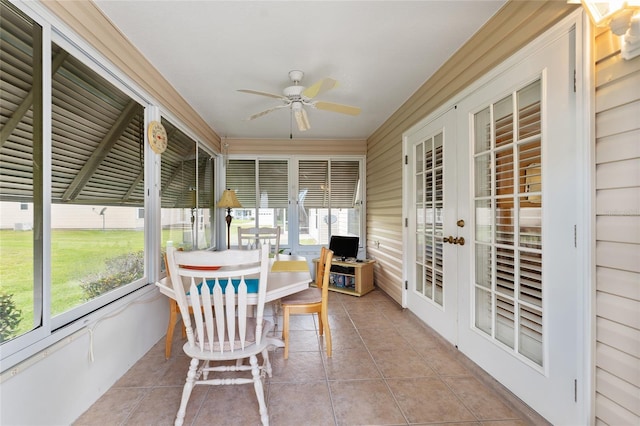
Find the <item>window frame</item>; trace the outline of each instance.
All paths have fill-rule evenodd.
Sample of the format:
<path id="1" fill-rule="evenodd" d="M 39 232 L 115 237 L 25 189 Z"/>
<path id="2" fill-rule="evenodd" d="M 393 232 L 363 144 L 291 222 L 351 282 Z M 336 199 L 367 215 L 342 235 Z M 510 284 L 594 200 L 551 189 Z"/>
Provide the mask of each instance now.
<path id="1" fill-rule="evenodd" d="M 357 161 L 359 165 L 360 183 L 360 198 L 359 251 L 359 258 L 366 257 L 366 155 L 279 155 L 262 155 L 228 154 L 227 160 L 251 160 L 255 161 L 266 160 L 288 160 L 288 169 L 289 203 L 287 215 L 289 222 L 288 237 L 288 241 L 286 245 L 281 244 L 281 249 L 285 248 L 287 252 L 303 255 L 317 255 L 318 250 L 325 244 L 305 245 L 299 245 L 299 227 L 297 226 L 299 218 L 298 210 L 299 196 L 299 184 L 298 180 L 299 162 L 308 160 L 317 161 Z M 222 180 L 226 186 L 226 179 L 228 164 L 225 164 Z M 226 235 L 226 229 L 219 228 L 220 235 Z M 221 220 L 217 226 L 222 226 L 221 222 L 225 222 Z M 260 199 L 255 199 L 258 206 Z"/>
<path id="2" fill-rule="evenodd" d="M 42 186 L 43 200 L 41 208 L 34 204 L 34 210 L 40 209 L 34 218 L 34 226 L 39 217 L 42 228 L 42 259 L 34 258 L 34 309 L 39 302 L 42 318 L 40 325 L 26 332 L 0 344 L 0 373 L 14 368 L 43 350 L 52 350 L 80 333 L 90 324 L 121 311 L 134 301 L 146 295 L 153 296 L 157 291 L 153 283 L 165 275 L 160 269 L 160 252 L 161 226 L 159 193 L 153 189 L 160 185 L 160 156 L 153 152 L 148 143 L 146 130 L 150 121 L 159 120 L 164 117 L 195 141 L 197 150 L 203 150 L 213 159 L 215 166 L 220 167 L 217 155 L 180 120 L 163 109 L 135 83 L 122 73 L 85 41 L 66 29 L 66 25 L 44 7 L 36 3 L 14 1 L 10 4 L 42 28 L 40 41 L 33 44 L 34 49 L 41 43 L 42 57 L 47 59 L 41 61 L 42 85 L 43 179 Z M 144 123 L 144 205 L 138 208 L 144 211 L 144 258 L 145 264 L 143 277 L 101 296 L 79 305 L 53 318 L 51 314 L 51 266 L 52 158 L 52 90 L 51 59 L 53 42 L 66 51 L 78 61 L 143 107 Z M 215 233 L 218 220 L 214 214 Z M 43 277 L 38 284 L 39 274 Z"/>

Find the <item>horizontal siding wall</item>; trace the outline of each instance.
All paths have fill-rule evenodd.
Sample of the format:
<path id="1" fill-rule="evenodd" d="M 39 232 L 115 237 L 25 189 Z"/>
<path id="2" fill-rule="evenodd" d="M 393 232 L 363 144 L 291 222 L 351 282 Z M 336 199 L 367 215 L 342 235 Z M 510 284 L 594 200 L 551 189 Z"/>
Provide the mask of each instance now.
<path id="1" fill-rule="evenodd" d="M 426 81 L 367 141 L 367 254 L 377 260 L 375 267 L 375 284 L 397 301 L 401 303 L 403 262 L 402 173 L 402 134 L 456 94 L 496 66 L 578 7 L 562 1 L 510 1 L 498 12 L 432 76 L 425 76 Z M 424 24 L 428 24 L 427 16 Z"/>
<path id="2" fill-rule="evenodd" d="M 621 58 L 618 38 L 606 30 L 596 36 L 595 66 L 596 78 L 596 286 L 595 316 L 596 339 L 595 368 L 595 415 L 597 424 L 640 424 L 640 131 L 640 56 L 628 61 Z"/>

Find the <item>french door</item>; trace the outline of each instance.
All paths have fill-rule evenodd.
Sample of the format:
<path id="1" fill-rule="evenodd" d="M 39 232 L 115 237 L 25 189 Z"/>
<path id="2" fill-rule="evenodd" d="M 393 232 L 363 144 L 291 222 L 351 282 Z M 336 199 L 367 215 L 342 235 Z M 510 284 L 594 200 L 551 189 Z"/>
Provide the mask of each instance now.
<path id="1" fill-rule="evenodd" d="M 407 153 L 407 170 L 406 177 L 411 187 L 412 200 L 408 204 L 408 232 L 414 248 L 409 251 L 407 285 L 407 307 L 454 345 L 457 339 L 458 302 L 456 285 L 458 269 L 465 266 L 457 261 L 458 249 L 465 239 L 457 233 L 457 201 L 458 185 L 465 185 L 466 178 L 457 173 L 456 161 L 455 110 L 450 110 L 423 127 L 405 136 L 405 149 Z"/>
<path id="2" fill-rule="evenodd" d="M 578 322 L 580 299 L 578 275 L 577 225 L 580 221 L 579 193 L 575 95 L 573 85 L 575 49 L 575 30 L 566 28 L 552 30 L 524 53 L 460 99 L 452 109 L 405 134 L 404 146 L 407 157 L 405 173 L 407 228 L 406 304 L 414 313 L 525 402 L 554 424 L 579 424 L 577 397 L 580 337 Z"/>

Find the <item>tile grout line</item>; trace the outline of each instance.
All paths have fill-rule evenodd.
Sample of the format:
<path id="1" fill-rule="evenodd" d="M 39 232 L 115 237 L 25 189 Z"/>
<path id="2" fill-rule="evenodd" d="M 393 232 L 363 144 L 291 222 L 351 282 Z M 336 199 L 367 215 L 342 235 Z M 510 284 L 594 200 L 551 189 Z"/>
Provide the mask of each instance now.
<path id="1" fill-rule="evenodd" d="M 365 348 L 381 378 L 387 390 L 391 396 L 399 411 L 402 415 L 407 425 L 410 423 L 404 411 L 401 407 L 395 395 L 392 391 L 388 383 L 386 378 L 372 354 L 370 349 L 362 337 L 358 328 L 352 318 L 346 307 L 345 306 L 345 311 L 347 311 L 347 314 L 357 334 L 360 338 Z M 397 330 L 393 327 L 394 330 L 397 334 Z M 400 337 L 404 339 L 401 335 Z"/>
<path id="2" fill-rule="evenodd" d="M 314 321 L 317 332 L 318 342 L 320 348 L 320 352 L 321 356 L 325 379 L 325 385 L 327 389 L 331 408 L 334 425 L 338 425 L 333 395 L 330 386 L 327 368 L 327 357 L 325 356 L 326 348 L 325 346 L 324 351 L 320 343 L 321 339 L 325 339 L 319 333 L 319 325 L 316 320 L 316 318 L 314 315 Z M 330 322 L 327 327 L 330 329 Z M 333 354 L 333 347 L 332 349 L 332 356 Z"/>

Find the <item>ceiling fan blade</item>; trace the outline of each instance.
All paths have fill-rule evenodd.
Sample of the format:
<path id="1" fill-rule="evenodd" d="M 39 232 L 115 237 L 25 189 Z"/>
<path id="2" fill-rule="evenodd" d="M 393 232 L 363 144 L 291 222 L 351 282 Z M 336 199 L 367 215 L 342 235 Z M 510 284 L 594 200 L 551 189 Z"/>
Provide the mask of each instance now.
<path id="1" fill-rule="evenodd" d="M 238 89 L 237 91 L 245 93 L 253 94 L 263 96 L 279 99 L 285 100 L 289 100 L 287 98 L 281 95 L 278 95 L 270 93 L 253 90 L 245 89 Z"/>
<path id="2" fill-rule="evenodd" d="M 315 97 L 327 91 L 332 89 L 338 85 L 337 81 L 331 78 L 325 78 L 318 81 L 311 86 L 305 89 L 302 93 L 302 95 L 310 99 Z"/>
<path id="3" fill-rule="evenodd" d="M 356 116 L 360 114 L 362 108 L 329 102 L 316 101 L 313 105 L 315 108 L 323 110 Z"/>
<path id="4" fill-rule="evenodd" d="M 276 110 L 279 109 L 287 107 L 289 105 L 281 105 L 263 111 L 250 116 L 245 120 L 252 120 L 260 117 Z"/>

